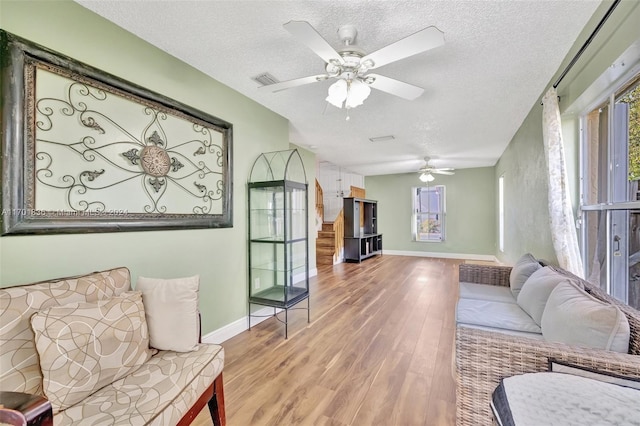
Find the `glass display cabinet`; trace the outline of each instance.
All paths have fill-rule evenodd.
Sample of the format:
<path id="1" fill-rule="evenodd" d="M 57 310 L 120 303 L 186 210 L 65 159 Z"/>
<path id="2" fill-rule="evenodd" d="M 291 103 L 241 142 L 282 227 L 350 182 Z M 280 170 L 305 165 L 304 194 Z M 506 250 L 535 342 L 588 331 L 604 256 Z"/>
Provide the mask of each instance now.
<path id="1" fill-rule="evenodd" d="M 310 321 L 309 306 L 309 263 L 308 228 L 308 186 L 303 161 L 296 149 L 261 154 L 253 164 L 248 185 L 248 206 L 249 218 L 248 225 L 249 241 L 248 248 L 249 270 L 249 329 L 251 325 L 251 317 L 260 316 L 251 314 L 252 305 L 260 305 L 274 308 L 274 316 L 285 325 L 285 338 L 288 338 L 288 309 L 307 299 L 307 320 Z M 278 314 L 284 310 L 284 321 Z"/>

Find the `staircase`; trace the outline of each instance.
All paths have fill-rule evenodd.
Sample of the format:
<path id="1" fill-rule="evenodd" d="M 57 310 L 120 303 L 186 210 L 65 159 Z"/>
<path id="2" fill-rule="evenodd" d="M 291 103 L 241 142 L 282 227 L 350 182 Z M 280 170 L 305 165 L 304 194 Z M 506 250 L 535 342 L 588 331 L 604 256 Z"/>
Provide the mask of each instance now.
<path id="1" fill-rule="evenodd" d="M 318 235 L 316 241 L 316 265 L 334 265 L 335 241 L 335 233 L 332 222 L 324 222 L 322 225 L 322 230 L 318 231 Z"/>
<path id="2" fill-rule="evenodd" d="M 344 214 L 343 210 L 340 211 L 334 222 L 324 222 L 324 218 L 323 191 L 318 181 L 316 179 L 316 216 L 318 219 L 318 225 L 322 223 L 321 228 L 319 228 L 316 241 L 316 265 L 333 265 L 341 261 L 344 253 Z M 365 198 L 365 189 L 351 186 L 351 197 Z"/>

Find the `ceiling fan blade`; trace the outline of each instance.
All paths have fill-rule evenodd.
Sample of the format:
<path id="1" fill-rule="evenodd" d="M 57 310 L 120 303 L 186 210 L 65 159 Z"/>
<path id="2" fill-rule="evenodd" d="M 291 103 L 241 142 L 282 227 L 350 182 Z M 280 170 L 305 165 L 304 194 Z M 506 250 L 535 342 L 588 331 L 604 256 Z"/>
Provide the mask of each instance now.
<path id="1" fill-rule="evenodd" d="M 456 174 L 452 171 L 441 169 L 435 169 L 430 172 L 432 173 L 444 175 L 453 175 Z"/>
<path id="2" fill-rule="evenodd" d="M 369 54 L 365 56 L 361 59 L 361 63 L 368 61 L 373 62 L 369 69 L 374 69 L 388 64 L 440 46 L 444 44 L 444 39 L 443 32 L 433 26 L 431 26 Z"/>
<path id="3" fill-rule="evenodd" d="M 258 89 L 264 89 L 273 92 L 277 92 L 291 88 L 303 85 L 317 82 L 326 80 L 328 77 L 325 73 L 320 75 L 310 76 L 281 82 L 273 84 L 265 85 L 258 87 Z"/>
<path id="4" fill-rule="evenodd" d="M 336 61 L 340 64 L 344 63 L 343 59 L 329 43 L 306 21 L 290 21 L 282 26 L 293 35 L 298 38 L 314 52 L 319 56 L 327 63 L 334 61 Z"/>
<path id="5" fill-rule="evenodd" d="M 375 79 L 373 82 L 368 84 L 373 88 L 395 95 L 408 100 L 413 100 L 421 96 L 424 91 L 424 89 L 398 80 L 375 74 L 367 74 L 364 79 L 371 77 Z"/>

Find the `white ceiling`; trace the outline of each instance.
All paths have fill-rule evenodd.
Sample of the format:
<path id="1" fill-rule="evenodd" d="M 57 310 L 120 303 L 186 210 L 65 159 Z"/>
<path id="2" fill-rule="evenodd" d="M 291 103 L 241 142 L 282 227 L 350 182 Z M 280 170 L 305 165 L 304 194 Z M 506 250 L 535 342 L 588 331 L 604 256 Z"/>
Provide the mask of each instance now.
<path id="1" fill-rule="evenodd" d="M 424 164 L 423 157 L 429 154 L 433 166 L 462 168 L 494 165 L 558 68 L 562 60 L 599 4 L 599 0 L 454 1 L 371 1 L 353 0 L 301 1 L 226 1 L 76 0 L 81 4 L 288 119 L 290 123 L 290 142 L 314 151 L 320 160 L 331 162 L 355 173 L 366 175 L 413 172 Z M 417 100 L 409 101 L 375 90 L 363 105 L 351 110 L 349 122 L 345 112 L 325 102 L 329 80 L 274 93 L 257 90 L 258 84 L 250 78 L 267 71 L 281 81 L 324 73 L 324 62 L 281 26 L 291 20 L 308 21 L 336 50 L 342 46 L 336 31 L 341 25 L 352 24 L 358 29 L 357 44 L 369 53 L 434 24 L 444 32 L 445 46 L 375 69 L 376 73 L 422 87 L 426 90 Z M 393 134 L 392 142 L 370 142 L 368 138 Z"/>

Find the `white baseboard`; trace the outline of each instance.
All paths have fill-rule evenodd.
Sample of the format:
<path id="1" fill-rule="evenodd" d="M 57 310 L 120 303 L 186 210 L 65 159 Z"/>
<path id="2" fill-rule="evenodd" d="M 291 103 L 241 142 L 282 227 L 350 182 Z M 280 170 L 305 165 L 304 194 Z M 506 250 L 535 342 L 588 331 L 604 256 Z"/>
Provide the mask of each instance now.
<path id="1" fill-rule="evenodd" d="M 220 344 L 229 339 L 249 329 L 247 315 L 237 320 L 207 334 L 202 337 L 202 342 L 212 344 Z M 252 313 L 254 314 L 250 317 L 252 327 L 272 317 L 274 312 L 273 307 L 264 307 Z M 280 312 L 282 309 L 276 309 L 276 312 Z"/>
<path id="2" fill-rule="evenodd" d="M 305 279 L 305 275 L 306 274 L 302 273 L 293 276 L 293 282 L 295 283 L 303 281 Z M 312 268 L 314 269 L 309 269 L 309 276 L 310 278 L 316 276 L 317 276 L 317 268 Z"/>
<path id="3" fill-rule="evenodd" d="M 498 262 L 498 260 L 495 256 L 491 255 L 468 254 L 456 253 L 442 253 L 434 252 L 412 251 L 404 251 L 388 250 L 384 250 L 383 254 L 395 255 L 404 256 L 427 257 L 453 259 L 475 260 L 482 261 L 487 261 Z"/>
<path id="4" fill-rule="evenodd" d="M 202 337 L 202 342 L 212 344 L 220 344 L 229 339 L 249 329 L 248 316 L 243 316 L 243 317 L 226 325 L 207 334 Z M 251 327 L 252 327 L 272 317 L 274 312 L 273 308 L 269 307 L 264 307 L 252 313 L 254 314 L 251 317 Z M 309 269 L 309 276 L 312 277 L 317 275 L 317 268 Z M 276 309 L 276 312 L 281 312 L 281 309 Z"/>

